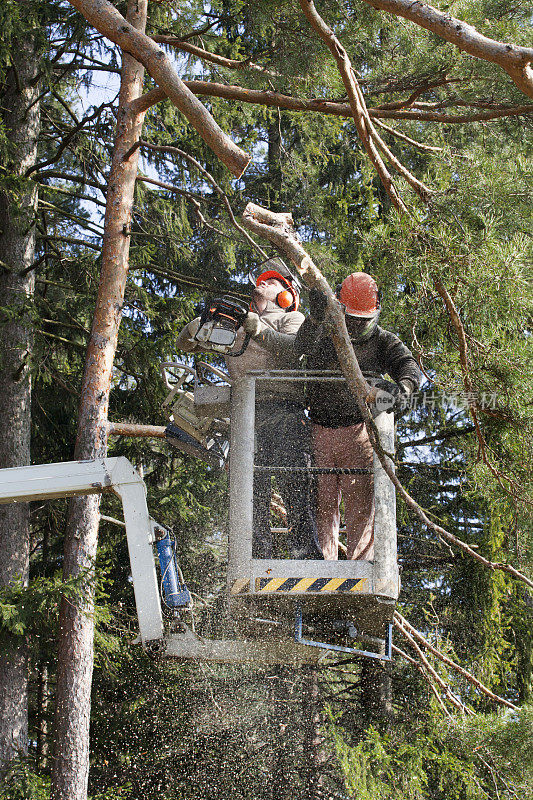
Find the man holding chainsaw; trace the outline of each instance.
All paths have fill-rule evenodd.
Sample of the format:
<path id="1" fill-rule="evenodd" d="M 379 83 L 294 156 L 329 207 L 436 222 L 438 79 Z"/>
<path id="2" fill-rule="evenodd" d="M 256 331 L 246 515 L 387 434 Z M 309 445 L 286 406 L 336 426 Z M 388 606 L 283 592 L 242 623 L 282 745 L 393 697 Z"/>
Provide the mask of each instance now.
<path id="1" fill-rule="evenodd" d="M 297 332 L 305 317 L 298 311 L 300 290 L 300 284 L 280 259 L 276 258 L 263 263 L 254 289 L 250 311 L 244 320 L 233 347 L 226 355 L 226 365 L 232 381 L 251 371 L 262 371 L 297 368 L 298 362 L 294 347 Z M 255 461 L 258 466 L 309 467 L 311 460 L 311 425 L 304 413 L 304 400 L 300 382 L 272 380 L 256 382 L 256 419 L 255 426 L 257 446 Z M 281 472 L 276 474 L 276 479 L 286 507 L 289 536 L 288 544 L 290 556 L 295 559 L 319 559 L 323 557 L 319 547 L 315 519 L 310 507 L 309 478 L 305 472 Z M 254 475 L 254 529 L 253 554 L 255 558 L 271 558 L 280 555 L 273 546 L 270 522 L 271 475 L 262 471 Z M 182 351 L 193 352 L 210 348 L 202 342 L 201 318 L 196 318 L 184 328 L 178 336 L 177 345 Z M 250 341 L 243 351 L 245 339 Z"/>
<path id="2" fill-rule="evenodd" d="M 347 559 L 373 560 L 374 525 L 373 450 L 356 399 L 345 385 L 318 381 L 309 383 L 308 398 L 312 423 L 315 465 L 320 468 L 339 469 L 339 474 L 326 474 L 318 476 L 317 517 L 319 540 L 325 559 L 337 559 L 341 495 L 344 501 L 347 537 Z M 394 334 L 379 327 L 380 297 L 376 281 L 367 273 L 355 272 L 348 276 L 339 288 L 338 297 L 345 309 L 346 325 L 362 372 L 379 377 L 372 384 L 392 396 L 388 411 L 404 410 L 412 393 L 417 390 L 422 376 L 419 366 L 410 351 Z M 324 325 L 326 310 L 326 296 L 317 290 L 310 290 L 310 315 L 299 329 L 295 342 L 296 356 L 307 355 L 307 370 L 339 370 L 339 364 L 333 343 Z M 342 474 L 342 468 L 370 470 L 367 474 Z M 382 380 L 384 374 L 390 375 L 394 382 Z"/>

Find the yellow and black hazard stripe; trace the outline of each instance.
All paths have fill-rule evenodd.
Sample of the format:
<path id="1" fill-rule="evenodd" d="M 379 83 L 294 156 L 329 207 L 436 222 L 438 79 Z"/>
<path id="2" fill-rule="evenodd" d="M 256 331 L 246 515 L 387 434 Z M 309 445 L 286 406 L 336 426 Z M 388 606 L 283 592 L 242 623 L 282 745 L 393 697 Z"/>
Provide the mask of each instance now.
<path id="1" fill-rule="evenodd" d="M 256 593 L 290 592 L 293 593 L 312 592 L 316 593 L 329 592 L 360 592 L 365 590 L 366 584 L 366 579 L 362 578 L 355 579 L 337 578 L 256 578 L 255 583 L 255 589 Z"/>
<path id="2" fill-rule="evenodd" d="M 233 585 L 231 587 L 231 594 L 233 595 L 242 594 L 246 594 L 250 592 L 250 579 L 239 579 L 234 581 Z"/>
<path id="3" fill-rule="evenodd" d="M 255 593 L 259 594 L 281 592 L 299 593 L 308 592 L 320 593 L 325 592 L 363 592 L 367 590 L 367 578 L 361 578 L 355 579 L 337 578 L 255 578 Z M 251 590 L 251 581 L 247 579 L 237 579 L 231 587 L 231 595 L 249 594 Z"/>

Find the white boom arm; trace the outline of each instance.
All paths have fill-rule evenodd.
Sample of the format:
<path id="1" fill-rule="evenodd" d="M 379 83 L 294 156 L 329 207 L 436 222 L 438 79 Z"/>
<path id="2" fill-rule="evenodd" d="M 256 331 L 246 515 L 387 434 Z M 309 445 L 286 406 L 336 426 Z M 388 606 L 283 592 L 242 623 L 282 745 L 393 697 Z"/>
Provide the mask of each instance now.
<path id="1" fill-rule="evenodd" d="M 0 470 L 0 503 L 21 502 L 46 499 L 53 499 L 111 491 L 120 497 L 122 501 L 133 583 L 141 639 L 143 644 L 163 638 L 163 623 L 153 549 L 155 523 L 149 516 L 146 499 L 146 486 L 130 462 L 124 456 L 96 460 L 67 462 L 27 466 Z"/>

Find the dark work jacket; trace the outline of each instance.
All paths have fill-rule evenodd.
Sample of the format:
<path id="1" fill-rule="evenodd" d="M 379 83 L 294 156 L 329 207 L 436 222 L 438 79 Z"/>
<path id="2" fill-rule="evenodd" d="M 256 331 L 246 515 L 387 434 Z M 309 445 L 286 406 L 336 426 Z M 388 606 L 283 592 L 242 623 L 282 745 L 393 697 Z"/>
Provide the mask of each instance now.
<path id="1" fill-rule="evenodd" d="M 359 343 L 352 342 L 356 356 L 362 372 L 383 375 L 388 374 L 396 383 L 406 379 L 411 382 L 415 391 L 419 387 L 422 375 L 419 367 L 411 352 L 396 335 L 378 326 L 367 341 Z M 362 422 L 362 417 L 355 398 L 344 383 L 309 381 L 307 388 L 307 393 L 311 420 L 324 427 L 346 427 Z M 341 371 L 333 343 L 322 326 L 307 318 L 298 331 L 295 342 L 298 355 L 307 355 L 306 369 L 311 370 L 330 370 Z"/>

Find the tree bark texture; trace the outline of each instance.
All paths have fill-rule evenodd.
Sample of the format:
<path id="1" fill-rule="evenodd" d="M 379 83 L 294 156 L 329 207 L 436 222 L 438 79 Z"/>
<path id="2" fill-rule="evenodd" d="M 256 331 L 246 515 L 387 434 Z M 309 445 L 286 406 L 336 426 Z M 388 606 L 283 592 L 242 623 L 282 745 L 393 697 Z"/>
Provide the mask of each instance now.
<path id="1" fill-rule="evenodd" d="M 165 52 L 150 38 L 124 18 L 108 0 L 70 0 L 71 4 L 101 33 L 114 42 L 144 65 L 150 75 L 183 114 L 216 155 L 236 177 L 240 177 L 248 165 L 251 157 L 235 144 L 228 135 L 221 130 L 210 113 L 180 79 Z"/>
<path id="2" fill-rule="evenodd" d="M 251 89 L 232 84 L 222 84 L 209 81 L 189 80 L 183 82 L 195 95 L 213 97 L 299 112 L 316 112 L 346 118 L 353 118 L 353 113 L 349 104 L 320 98 L 301 99 L 274 91 L 270 91 Z M 418 108 L 394 109 L 377 106 L 368 108 L 369 117 L 375 120 L 386 119 L 430 121 L 442 123 L 463 123 L 489 121 L 510 116 L 524 116 L 533 114 L 533 106 L 530 104 L 519 106 L 496 107 L 488 110 L 464 114 L 449 114 L 444 109 L 432 111 Z M 165 92 L 158 87 L 147 92 L 134 103 L 136 111 L 146 111 L 154 105 L 168 98 Z"/>
<path id="3" fill-rule="evenodd" d="M 35 244 L 34 220 L 37 200 L 37 187 L 21 176 L 36 162 L 40 120 L 38 62 L 33 36 L 14 42 L 11 54 L 12 65 L 0 90 L 0 112 L 8 141 L 9 153 L 6 170 L 10 175 L 19 177 L 20 183 L 11 191 L 0 191 L 0 389 L 2 396 L 2 413 L 0 417 L 0 468 L 23 466 L 30 463 L 30 426 L 32 326 L 29 313 L 34 287 L 33 265 Z M 20 637 L 14 637 L 0 654 L 0 769 L 8 764 L 15 755 L 26 751 L 28 730 L 27 707 L 27 664 L 26 649 Z M 29 564 L 30 519 L 28 502 L 0 506 L 0 588 L 18 579 L 27 584 Z"/>
<path id="4" fill-rule="evenodd" d="M 90 340 L 88 346 L 78 419 L 78 430 L 74 459 L 91 459 L 105 456 L 107 449 L 107 417 L 112 369 L 117 342 L 127 276 L 130 239 L 129 232 L 139 152 L 136 148 L 125 158 L 140 135 L 145 114 L 132 114 L 129 102 L 141 95 L 145 68 L 128 54 L 124 53 L 121 79 L 116 136 L 107 193 L 100 281 Z M 51 800 L 86 800 L 88 779 L 90 699 L 92 678 L 94 625 L 91 613 L 94 605 L 94 589 L 92 575 L 97 546 L 100 495 L 74 498 L 70 503 L 65 539 L 64 562 L 64 578 L 84 575 L 84 585 L 76 603 L 65 598 L 61 604 L 58 649 L 58 667 L 55 716 L 55 746 L 52 776 Z M 146 24 L 147 0 L 128 0 L 128 25 L 142 32 Z"/>
<path id="5" fill-rule="evenodd" d="M 304 760 L 302 774 L 303 791 L 301 796 L 307 800 L 321 800 L 325 797 L 324 784 L 322 772 L 325 761 L 324 738 L 322 731 L 323 719 L 322 705 L 320 697 L 318 673 L 315 669 L 311 669 L 303 676 L 302 689 L 304 704 L 302 711 L 303 739 L 303 746 Z"/>

